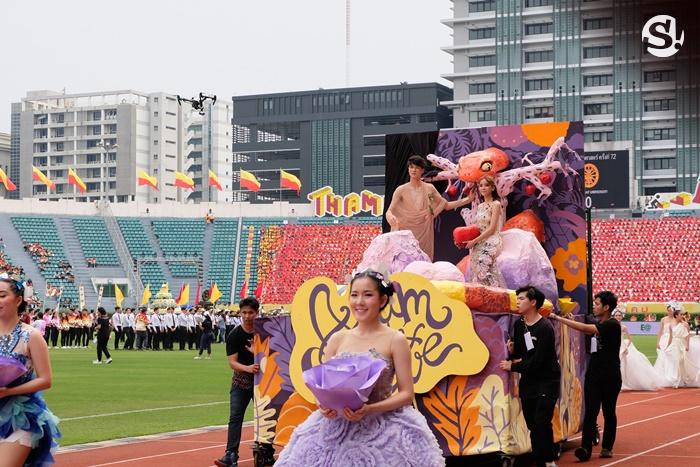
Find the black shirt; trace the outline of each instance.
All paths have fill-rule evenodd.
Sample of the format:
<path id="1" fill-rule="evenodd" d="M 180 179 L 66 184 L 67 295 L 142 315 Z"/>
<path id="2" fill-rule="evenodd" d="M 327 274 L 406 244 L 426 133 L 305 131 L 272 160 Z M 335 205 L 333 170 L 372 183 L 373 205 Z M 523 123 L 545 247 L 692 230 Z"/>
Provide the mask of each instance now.
<path id="1" fill-rule="evenodd" d="M 210 317 L 206 315 L 202 324 L 203 332 L 212 332 L 212 321 Z"/>
<path id="2" fill-rule="evenodd" d="M 98 317 L 97 324 L 99 327 L 97 335 L 101 338 L 109 338 L 110 334 L 110 318 L 106 317 Z"/>
<path id="3" fill-rule="evenodd" d="M 247 346 L 252 347 L 254 335 L 255 334 L 246 332 L 240 324 L 230 332 L 226 340 L 226 352 L 228 357 L 234 354 L 238 354 L 238 362 L 244 365 L 252 365 L 254 362 L 254 355 L 246 348 Z"/>
<path id="4" fill-rule="evenodd" d="M 619 352 L 621 344 L 621 328 L 620 323 L 615 319 L 611 318 L 603 322 L 596 324 L 597 332 L 596 336 L 597 344 L 597 351 L 591 353 L 587 374 L 606 376 L 615 376 L 620 377 L 620 365 Z"/>
<path id="5" fill-rule="evenodd" d="M 553 327 L 549 320 L 542 318 L 531 326 L 527 326 L 522 318 L 515 323 L 513 340 L 514 348 L 513 359 L 522 359 L 521 363 L 513 363 L 511 369 L 521 374 L 519 389 L 520 397 L 536 397 L 542 395 L 558 398 L 560 390 L 560 368 L 555 347 L 555 337 Z M 533 348 L 528 351 L 524 335 L 529 331 L 532 338 Z"/>

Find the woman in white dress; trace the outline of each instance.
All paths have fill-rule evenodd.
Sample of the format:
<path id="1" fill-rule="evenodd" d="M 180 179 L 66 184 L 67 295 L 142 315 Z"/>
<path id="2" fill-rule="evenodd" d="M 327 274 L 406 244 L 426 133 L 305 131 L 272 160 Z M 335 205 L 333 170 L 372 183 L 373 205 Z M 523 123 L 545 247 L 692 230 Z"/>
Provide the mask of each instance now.
<path id="1" fill-rule="evenodd" d="M 700 337 L 697 326 L 696 326 L 694 330 L 691 324 L 692 322 L 688 312 L 683 312 L 681 316 L 684 320 L 689 326 L 690 332 L 688 354 L 691 361 L 696 366 L 700 368 Z M 697 323 L 697 317 L 696 320 Z"/>
<path id="2" fill-rule="evenodd" d="M 683 318 L 679 310 L 674 310 L 673 316 L 674 320 L 674 324 L 670 332 L 670 337 L 666 352 L 669 356 L 668 365 L 666 369 L 666 377 L 674 388 L 683 387 L 696 387 L 700 386 L 700 368 L 693 363 L 689 355 L 690 333 L 688 324 Z"/>
<path id="3" fill-rule="evenodd" d="M 622 390 L 654 391 L 662 387 L 664 382 L 658 376 L 654 368 L 645 355 L 638 350 L 633 343 L 626 326 L 621 325 L 622 335 L 622 344 L 620 348 L 620 357 L 622 381 Z M 614 318 L 621 322 L 624 314 L 618 309 L 613 314 Z"/>
<path id="4" fill-rule="evenodd" d="M 673 302 L 669 302 L 667 305 L 667 316 L 661 319 L 660 326 L 657 336 L 656 346 L 657 358 L 654 364 L 654 369 L 657 375 L 663 382 L 663 387 L 671 386 L 671 382 L 667 379 L 669 355 L 666 351 L 670 340 L 670 331 L 674 324 L 673 315 L 674 310 L 681 307 Z"/>

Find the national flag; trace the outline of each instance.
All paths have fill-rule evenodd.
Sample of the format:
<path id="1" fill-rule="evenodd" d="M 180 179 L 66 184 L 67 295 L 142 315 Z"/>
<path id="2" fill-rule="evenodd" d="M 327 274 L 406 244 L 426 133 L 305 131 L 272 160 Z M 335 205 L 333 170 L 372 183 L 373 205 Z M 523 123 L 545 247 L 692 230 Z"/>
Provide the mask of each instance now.
<path id="1" fill-rule="evenodd" d="M 32 177 L 33 180 L 42 182 L 47 186 L 48 190 L 54 189 L 55 183 L 48 178 L 43 172 L 36 167 L 32 166 L 33 170 Z"/>
<path id="2" fill-rule="evenodd" d="M 140 305 L 147 305 L 152 295 L 151 291 L 150 290 L 150 284 L 147 284 L 143 291 L 143 292 Z"/>
<path id="3" fill-rule="evenodd" d="M 6 174 L 3 169 L 0 168 L 0 181 L 5 187 L 7 191 L 14 191 L 16 190 L 16 186 L 9 178 Z"/>
<path id="4" fill-rule="evenodd" d="M 174 185 L 181 188 L 189 189 L 194 190 L 194 182 L 192 178 L 181 172 L 175 170 L 175 180 Z"/>
<path id="5" fill-rule="evenodd" d="M 189 284 L 183 284 L 180 290 L 176 303 L 179 306 L 187 305 L 189 302 Z"/>
<path id="6" fill-rule="evenodd" d="M 158 191 L 159 191 L 158 186 L 158 182 L 156 178 L 147 174 L 144 170 L 140 170 L 138 176 L 138 185 L 141 186 L 145 185 L 150 187 Z"/>
<path id="7" fill-rule="evenodd" d="M 77 187 L 81 193 L 85 193 L 86 189 L 86 185 L 83 181 L 72 168 L 68 168 L 68 183 Z"/>
<path id="8" fill-rule="evenodd" d="M 218 191 L 222 191 L 223 189 L 217 176 L 210 168 L 209 173 L 209 181 L 211 186 L 215 187 Z"/>
<path id="9" fill-rule="evenodd" d="M 287 188 L 295 190 L 299 195 L 301 188 L 302 184 L 298 177 L 290 173 L 280 169 L 280 188 Z"/>
<path id="10" fill-rule="evenodd" d="M 201 299 L 201 294 L 200 296 L 201 290 L 201 283 L 198 282 L 197 286 L 197 290 L 196 292 L 194 306 L 198 305 Z"/>
<path id="11" fill-rule="evenodd" d="M 213 304 L 214 303 L 222 297 L 222 293 L 220 292 L 216 283 L 214 283 L 210 291 L 210 300 Z"/>
<path id="12" fill-rule="evenodd" d="M 240 298 L 243 299 L 247 297 L 248 293 L 248 281 L 249 280 L 245 279 L 241 287 L 241 289 L 239 293 Z"/>
<path id="13" fill-rule="evenodd" d="M 255 192 L 259 192 L 261 184 L 258 179 L 251 173 L 240 168 L 240 188 L 249 190 Z"/>
<path id="14" fill-rule="evenodd" d="M 124 297 L 123 293 L 117 284 L 114 284 L 115 292 L 115 296 L 116 306 L 120 307 L 121 308 Z"/>
<path id="15" fill-rule="evenodd" d="M 261 296 L 263 289 L 263 281 L 259 281 L 257 285 L 254 293 L 255 297 L 259 300 Z"/>

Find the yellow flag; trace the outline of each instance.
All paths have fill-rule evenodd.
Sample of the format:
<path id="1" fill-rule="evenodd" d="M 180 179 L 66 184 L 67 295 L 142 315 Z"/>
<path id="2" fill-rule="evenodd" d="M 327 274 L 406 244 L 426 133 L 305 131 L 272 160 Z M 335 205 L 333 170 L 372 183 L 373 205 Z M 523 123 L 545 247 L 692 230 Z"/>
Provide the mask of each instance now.
<path id="1" fill-rule="evenodd" d="M 124 297 L 123 293 L 117 284 L 114 284 L 115 290 L 115 295 L 116 305 L 121 308 Z"/>
<path id="2" fill-rule="evenodd" d="M 142 299 L 140 304 L 143 305 L 147 305 L 150 299 L 152 294 L 150 290 L 150 284 L 147 284 L 143 291 Z"/>
<path id="3" fill-rule="evenodd" d="M 210 294 L 210 300 L 213 304 L 214 303 L 219 299 L 222 297 L 222 293 L 220 292 L 216 283 L 214 283 L 211 289 Z"/>
<path id="4" fill-rule="evenodd" d="M 165 283 L 163 283 L 158 293 L 161 294 L 165 294 L 169 293 L 169 285 L 166 281 Z"/>
<path id="5" fill-rule="evenodd" d="M 189 302 L 189 284 L 185 284 L 182 288 L 180 294 L 178 298 L 177 303 L 178 306 L 187 305 Z"/>

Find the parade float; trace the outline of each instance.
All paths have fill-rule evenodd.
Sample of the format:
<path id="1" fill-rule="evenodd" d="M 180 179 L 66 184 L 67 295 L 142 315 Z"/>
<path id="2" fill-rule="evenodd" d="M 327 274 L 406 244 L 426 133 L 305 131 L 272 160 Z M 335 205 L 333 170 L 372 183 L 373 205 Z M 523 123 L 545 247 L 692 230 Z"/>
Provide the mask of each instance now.
<path id="1" fill-rule="evenodd" d="M 460 247 L 472 223 L 477 202 L 460 212 L 445 212 L 435 219 L 435 263 L 430 262 L 409 231 L 384 233 L 372 241 L 356 271 L 379 264 L 389 272 L 397 292 L 382 316 L 383 322 L 407 336 L 411 351 L 416 407 L 425 417 L 446 456 L 500 455 L 503 465 L 511 465 L 514 456 L 529 451 L 530 443 L 517 392 L 517 375 L 502 371 L 497 364 L 508 357 L 506 343 L 518 318 L 514 290 L 525 285 L 537 286 L 548 296 L 540 314 L 559 313 L 585 314 L 588 308 L 583 180 L 583 127 L 581 122 L 561 122 L 387 136 L 387 181 L 394 180 L 396 185 L 386 187 L 385 208 L 405 169 L 405 160 L 415 152 L 426 156 L 437 169 L 424 180 L 449 182 L 436 187 L 448 201 L 470 194 L 483 174 L 493 175 L 505 210 L 503 250 L 497 260 L 507 288 L 493 288 L 470 282 L 468 251 Z M 348 304 L 348 284 L 337 284 L 327 277 L 316 277 L 304 283 L 296 292 L 289 315 L 261 316 L 255 324 L 254 354 L 262 370 L 255 378 L 255 442 L 285 446 L 295 428 L 318 407 L 301 373 L 321 362 L 330 335 L 356 325 Z M 563 441 L 581 429 L 583 408 L 583 379 L 586 352 L 584 337 L 555 322 L 556 344 L 562 370 L 561 393 L 553 418 L 555 441 Z"/>

